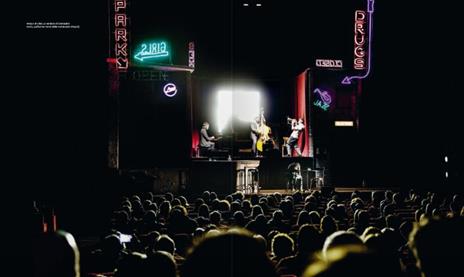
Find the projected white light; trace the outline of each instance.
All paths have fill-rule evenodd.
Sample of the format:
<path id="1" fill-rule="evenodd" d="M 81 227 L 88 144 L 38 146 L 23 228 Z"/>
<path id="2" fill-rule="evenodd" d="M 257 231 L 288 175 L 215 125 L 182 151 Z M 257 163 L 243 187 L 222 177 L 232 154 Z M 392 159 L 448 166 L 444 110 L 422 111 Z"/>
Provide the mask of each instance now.
<path id="1" fill-rule="evenodd" d="M 238 119 L 244 121 L 249 122 L 253 121 L 255 117 L 259 115 L 260 109 L 260 92 L 253 90 L 249 91 L 245 90 L 236 90 L 233 94 L 233 116 Z"/>
<path id="2" fill-rule="evenodd" d="M 219 90 L 217 93 L 216 117 L 216 124 L 218 132 L 221 132 L 225 127 L 228 122 L 232 116 L 232 91 L 230 90 Z"/>
<path id="3" fill-rule="evenodd" d="M 216 119 L 216 128 L 218 132 L 222 132 L 232 118 L 232 117 L 245 122 L 252 122 L 257 115 L 258 117 L 260 110 L 260 92 L 256 90 L 252 90 L 233 88 L 235 89 L 222 89 L 217 91 L 215 111 Z"/>

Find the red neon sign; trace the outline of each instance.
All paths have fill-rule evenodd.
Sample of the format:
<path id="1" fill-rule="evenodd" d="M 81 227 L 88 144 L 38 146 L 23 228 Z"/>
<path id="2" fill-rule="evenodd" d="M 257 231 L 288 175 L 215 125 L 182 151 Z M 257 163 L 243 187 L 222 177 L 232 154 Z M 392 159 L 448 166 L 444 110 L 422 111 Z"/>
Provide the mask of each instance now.
<path id="1" fill-rule="evenodd" d="M 126 7 L 127 5 L 126 0 L 114 0 L 114 50 L 116 62 L 117 69 L 120 71 L 126 71 L 129 63 L 128 58 L 127 27 L 127 20 Z"/>
<path id="2" fill-rule="evenodd" d="M 356 10 L 355 13 L 354 36 L 354 69 L 358 70 L 362 70 L 366 69 L 366 27 L 365 29 L 366 23 L 366 12 L 361 10 Z"/>

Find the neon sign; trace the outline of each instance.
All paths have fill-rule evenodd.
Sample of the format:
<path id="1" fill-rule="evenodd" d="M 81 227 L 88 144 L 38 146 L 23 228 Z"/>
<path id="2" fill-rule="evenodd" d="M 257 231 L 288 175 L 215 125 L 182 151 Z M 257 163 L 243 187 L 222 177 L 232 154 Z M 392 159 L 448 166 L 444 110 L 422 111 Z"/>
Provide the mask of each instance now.
<path id="1" fill-rule="evenodd" d="M 317 67 L 334 68 L 343 68 L 343 61 L 341 60 L 323 59 L 316 59 L 316 65 Z"/>
<path id="2" fill-rule="evenodd" d="M 142 43 L 138 50 L 134 56 L 134 58 L 142 62 L 145 60 L 151 59 L 155 59 L 169 56 L 169 51 L 167 50 L 167 46 L 166 42 L 161 42 Z"/>
<path id="3" fill-rule="evenodd" d="M 195 51 L 194 42 L 189 42 L 188 47 L 189 45 L 188 58 L 188 65 L 189 67 L 194 68 L 195 66 Z"/>
<path id="4" fill-rule="evenodd" d="M 330 107 L 331 102 L 332 104 L 332 98 L 328 92 L 324 90 L 320 90 L 319 88 L 316 88 L 314 91 L 315 94 L 319 95 L 319 99 L 315 100 L 314 103 L 315 106 L 319 107 L 325 111 L 327 111 Z"/>
<path id="5" fill-rule="evenodd" d="M 168 83 L 163 87 L 163 91 L 166 96 L 169 97 L 174 97 L 177 93 L 177 89 L 176 85 L 172 83 Z"/>
<path id="6" fill-rule="evenodd" d="M 116 66 L 119 71 L 126 71 L 128 67 L 129 63 L 128 55 L 127 30 L 126 0 L 114 0 L 114 37 L 115 41 L 114 50 L 116 61 Z"/>
<path id="7" fill-rule="evenodd" d="M 355 13 L 355 23 L 354 46 L 354 57 L 355 55 L 354 64 L 354 69 L 359 70 L 364 70 L 366 67 L 366 62 L 365 58 L 366 54 L 365 49 L 365 39 L 366 31 L 365 33 L 366 17 L 366 11 L 357 10 Z"/>
<path id="8" fill-rule="evenodd" d="M 335 121 L 334 124 L 336 127 L 352 127 L 354 126 L 354 122 L 352 121 Z"/>
<path id="9" fill-rule="evenodd" d="M 367 0 L 368 25 L 367 44 L 366 43 L 366 30 L 364 25 L 366 24 L 366 11 L 357 10 L 355 13 L 354 44 L 355 44 L 354 53 L 355 58 L 353 64 L 354 62 L 354 70 L 362 70 L 367 69 L 364 75 L 358 76 L 345 76 L 341 83 L 346 85 L 347 84 L 351 84 L 353 79 L 364 79 L 370 74 L 372 57 L 371 59 L 372 40 L 373 24 L 374 0 Z M 366 46 L 367 48 L 367 57 L 366 54 Z M 367 67 L 366 64 L 366 58 L 367 60 Z"/>

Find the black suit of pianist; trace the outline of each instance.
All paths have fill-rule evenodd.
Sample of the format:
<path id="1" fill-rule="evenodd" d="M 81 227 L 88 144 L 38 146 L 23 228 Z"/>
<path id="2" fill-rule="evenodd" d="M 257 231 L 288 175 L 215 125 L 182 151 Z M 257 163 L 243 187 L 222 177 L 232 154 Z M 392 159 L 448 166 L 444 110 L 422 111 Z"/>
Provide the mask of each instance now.
<path id="1" fill-rule="evenodd" d="M 212 141 L 216 140 L 214 136 L 209 136 L 207 131 L 209 128 L 209 124 L 208 122 L 204 122 L 202 126 L 202 128 L 200 132 L 200 150 L 202 154 L 209 154 L 213 151 L 215 147 L 215 143 Z"/>

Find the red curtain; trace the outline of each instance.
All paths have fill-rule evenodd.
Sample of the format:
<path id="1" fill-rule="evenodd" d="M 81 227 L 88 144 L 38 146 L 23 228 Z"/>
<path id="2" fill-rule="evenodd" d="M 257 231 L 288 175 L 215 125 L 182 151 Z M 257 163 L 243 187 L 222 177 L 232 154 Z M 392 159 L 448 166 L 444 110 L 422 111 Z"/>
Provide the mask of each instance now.
<path id="1" fill-rule="evenodd" d="M 310 148 L 309 126 L 308 118 L 306 112 L 306 95 L 307 73 L 307 69 L 305 71 L 298 75 L 296 80 L 295 111 L 294 117 L 297 119 L 303 118 L 305 126 L 303 133 L 299 139 L 298 144 L 302 152 L 302 155 L 309 158 Z"/>
<path id="2" fill-rule="evenodd" d="M 191 153 L 192 157 L 196 155 L 197 153 L 195 152 L 199 149 L 196 148 L 199 147 L 200 137 L 199 139 L 199 134 L 198 130 L 192 130 L 192 138 Z"/>

